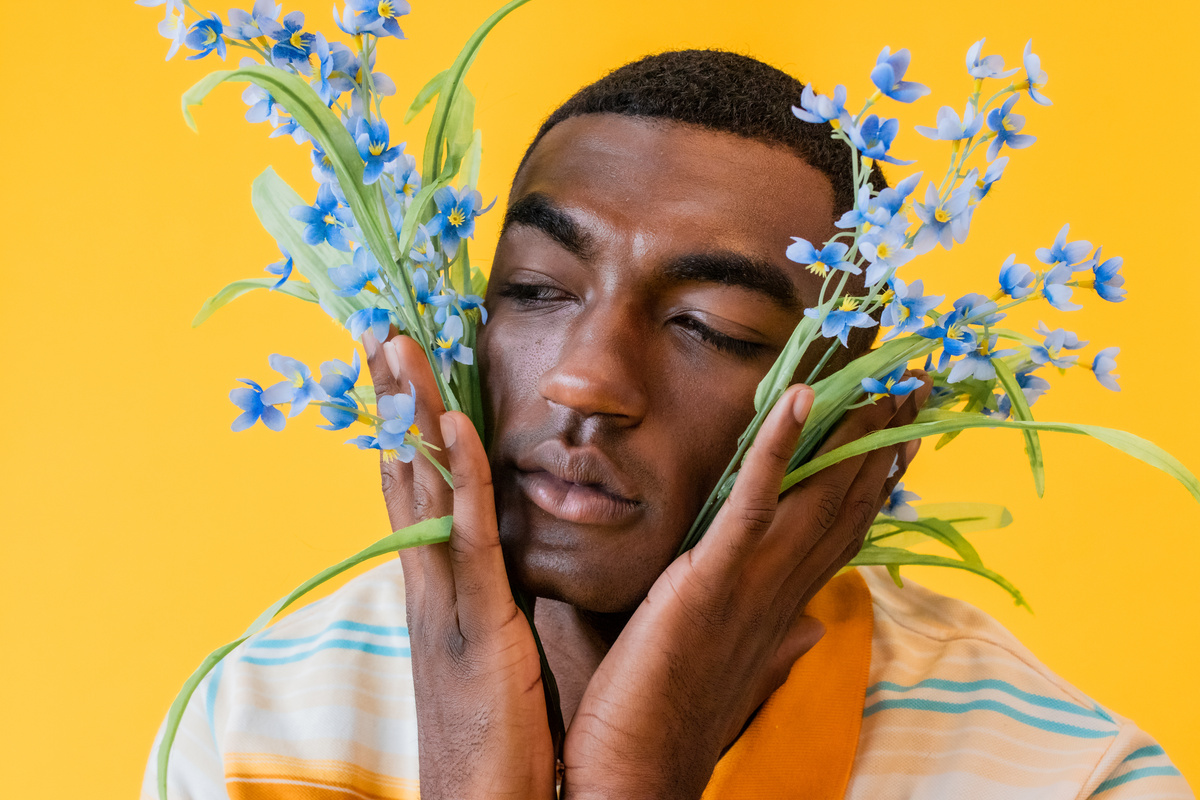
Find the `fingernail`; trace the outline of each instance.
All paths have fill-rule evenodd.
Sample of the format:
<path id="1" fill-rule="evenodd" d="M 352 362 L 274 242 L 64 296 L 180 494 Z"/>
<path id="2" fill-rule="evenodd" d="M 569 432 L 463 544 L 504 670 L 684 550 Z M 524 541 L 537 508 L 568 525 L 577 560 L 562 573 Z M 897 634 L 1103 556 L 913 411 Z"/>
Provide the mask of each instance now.
<path id="1" fill-rule="evenodd" d="M 454 419 L 447 414 L 442 414 L 439 421 L 444 447 L 448 449 L 454 445 L 457 433 Z"/>
<path id="2" fill-rule="evenodd" d="M 800 424 L 804 424 L 810 411 L 814 396 L 812 389 L 805 385 L 804 388 L 796 392 L 792 405 L 792 412 L 795 420 Z"/>
<path id="3" fill-rule="evenodd" d="M 906 445 L 906 461 L 910 463 L 915 456 L 920 447 L 921 443 L 920 439 L 910 440 Z"/>
<path id="4" fill-rule="evenodd" d="M 378 348 L 378 342 L 372 331 L 368 330 L 362 337 L 362 342 L 366 351 L 368 358 L 372 360 L 375 356 Z"/>
<path id="5" fill-rule="evenodd" d="M 390 371 L 394 379 L 400 381 L 400 359 L 393 340 L 389 340 L 381 345 Z"/>

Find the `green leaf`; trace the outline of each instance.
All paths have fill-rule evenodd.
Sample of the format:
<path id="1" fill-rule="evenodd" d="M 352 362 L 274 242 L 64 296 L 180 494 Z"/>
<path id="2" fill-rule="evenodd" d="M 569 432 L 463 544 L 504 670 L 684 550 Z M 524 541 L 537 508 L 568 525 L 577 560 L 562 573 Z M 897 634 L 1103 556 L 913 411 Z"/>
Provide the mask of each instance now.
<path id="1" fill-rule="evenodd" d="M 328 270 L 349 263 L 350 256 L 325 243 L 314 246 L 307 244 L 303 238 L 304 223 L 291 216 L 291 208 L 308 204 L 269 166 L 252 184 L 251 197 L 252 205 L 262 225 L 292 256 L 294 266 L 308 281 L 324 309 L 344 324 L 351 313 L 374 304 L 365 298 L 338 296 L 337 289 L 328 276 Z"/>
<path id="2" fill-rule="evenodd" d="M 473 187 L 478 187 L 482 150 L 482 130 L 475 129 L 467 153 L 464 159 L 462 168 L 466 175 L 465 184 Z"/>
<path id="3" fill-rule="evenodd" d="M 886 566 L 895 581 L 898 577 L 898 567 L 905 565 L 936 566 L 962 569 L 987 578 L 1003 588 L 1013 597 L 1016 604 L 1032 611 L 1029 605 L 1017 588 L 1001 575 L 977 563 L 971 563 L 947 557 L 918 553 L 899 548 L 872 546 L 864 546 L 850 562 L 848 566 Z"/>
<path id="4" fill-rule="evenodd" d="M 898 534 L 904 532 L 918 534 L 916 544 L 927 538 L 939 542 L 955 551 L 966 563 L 983 564 L 977 551 L 953 525 L 942 520 L 931 518 L 917 521 L 888 520 L 898 535 L 887 533 L 870 539 L 870 544 L 877 544 L 881 541 L 886 541 L 888 547 L 911 546 L 901 544 Z"/>
<path id="5" fill-rule="evenodd" d="M 449 73 L 448 69 L 440 72 L 431 79 L 418 93 L 403 119 L 404 125 L 409 123 L 442 91 L 446 79 Z"/>
<path id="6" fill-rule="evenodd" d="M 441 162 L 443 143 L 447 137 L 446 128 L 455 97 L 461 88 L 463 79 L 476 57 L 483 40 L 498 23 L 513 10 L 525 4 L 529 0 L 511 0 L 485 20 L 469 39 L 446 74 L 440 91 L 426 141 L 426 148 L 421 173 L 428 181 L 442 174 Z"/>
<path id="7" fill-rule="evenodd" d="M 992 362 L 996 370 L 997 378 L 1010 400 L 1012 416 L 1019 420 L 1032 421 L 1033 416 L 1013 369 L 1002 359 L 993 359 Z M 1039 436 L 1036 430 L 1023 430 L 1026 444 L 1026 450 L 1034 480 L 1037 494 L 1041 498 L 1044 494 L 1045 482 L 1043 456 Z"/>
<path id="8" fill-rule="evenodd" d="M 157 752 L 158 794 L 160 800 L 167 800 L 167 781 L 170 752 L 188 702 L 201 680 L 230 652 L 248 638 L 262 629 L 279 613 L 308 592 L 337 575 L 369 559 L 402 549 L 449 540 L 453 517 L 444 517 L 428 519 L 388 535 L 350 557 L 322 571 L 273 604 L 259 616 L 241 636 L 213 651 L 188 679 L 170 707 L 163 736 Z"/>
<path id="9" fill-rule="evenodd" d="M 964 390 L 968 402 L 962 410 L 967 413 L 979 412 L 985 408 L 988 400 L 993 394 L 995 381 L 981 381 L 973 379 L 967 379 L 959 382 L 949 387 L 960 391 Z M 956 438 L 961 431 L 953 431 L 940 437 L 935 446 L 934 450 L 940 450 Z M 955 405 L 955 403 L 950 403 L 946 405 Z"/>
<path id="10" fill-rule="evenodd" d="M 238 281 L 228 284 L 216 294 L 206 300 L 192 322 L 192 327 L 197 327 L 217 310 L 238 297 L 255 289 L 271 289 L 278 279 L 274 278 L 258 278 Z M 310 302 L 318 302 L 318 295 L 311 285 L 290 279 L 273 291 L 275 291 Z"/>
<path id="11" fill-rule="evenodd" d="M 1167 473 L 1180 482 L 1196 500 L 1200 502 L 1200 481 L 1177 460 L 1163 449 L 1144 439 L 1123 431 L 1096 426 L 1067 423 L 1009 420 L 1001 420 L 980 415 L 934 409 L 919 412 L 916 422 L 909 425 L 877 431 L 826 453 L 788 473 L 784 480 L 782 490 L 786 490 L 805 478 L 845 459 L 883 447 L 932 435 L 971 428 L 1010 428 L 1020 430 L 1052 431 L 1086 435 L 1093 437 Z"/>
<path id="12" fill-rule="evenodd" d="M 464 85 L 460 85 L 455 95 L 455 99 L 444 130 L 444 137 L 446 152 L 446 158 L 439 177 L 447 182 L 451 182 L 458 173 L 473 140 L 475 99 L 473 95 Z"/>
<path id="13" fill-rule="evenodd" d="M 940 504 L 924 504 L 914 507 L 918 514 L 918 522 L 940 522 L 952 526 L 960 534 L 967 534 L 998 529 L 1008 526 L 1012 521 L 1012 516 L 1004 506 L 981 503 L 944 503 Z M 927 542 L 930 537 L 925 532 L 904 527 L 903 521 L 880 515 L 868 531 L 867 541 L 873 543 L 886 542 L 887 546 L 908 548 Z"/>

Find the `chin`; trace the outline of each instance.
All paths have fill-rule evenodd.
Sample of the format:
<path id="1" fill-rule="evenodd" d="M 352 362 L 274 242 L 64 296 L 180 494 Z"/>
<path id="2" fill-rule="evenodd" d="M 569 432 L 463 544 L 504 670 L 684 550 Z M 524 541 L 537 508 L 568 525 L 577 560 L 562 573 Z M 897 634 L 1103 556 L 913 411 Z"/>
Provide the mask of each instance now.
<path id="1" fill-rule="evenodd" d="M 510 576 L 517 585 L 533 596 L 562 602 L 584 611 L 600 614 L 630 613 L 643 600 L 656 579 L 673 559 L 675 548 L 653 547 L 647 532 L 639 529 L 599 529 L 595 526 L 580 526 L 554 519 L 538 509 L 498 503 L 497 513 L 501 541 Z"/>

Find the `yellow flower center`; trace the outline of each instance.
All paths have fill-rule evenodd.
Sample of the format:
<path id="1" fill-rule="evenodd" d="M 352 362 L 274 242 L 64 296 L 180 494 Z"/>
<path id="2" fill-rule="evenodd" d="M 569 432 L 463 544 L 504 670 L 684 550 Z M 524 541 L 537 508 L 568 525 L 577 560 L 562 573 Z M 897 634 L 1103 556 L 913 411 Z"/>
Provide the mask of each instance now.
<path id="1" fill-rule="evenodd" d="M 948 222 L 950 219 L 950 215 L 943 207 L 938 207 L 934 213 L 935 220 L 942 223 Z"/>
<path id="2" fill-rule="evenodd" d="M 819 276 L 825 277 L 829 272 L 827 265 L 818 261 L 807 266 L 808 271 Z"/>
<path id="3" fill-rule="evenodd" d="M 390 0 L 381 0 L 377 7 L 377 12 L 381 18 L 391 18 L 395 16 L 394 10 Z"/>
<path id="4" fill-rule="evenodd" d="M 890 253 L 890 247 L 885 243 L 880 243 L 876 249 L 876 254 L 878 259 L 885 259 L 889 257 Z"/>
<path id="5" fill-rule="evenodd" d="M 304 379 L 302 375 L 298 374 L 292 379 L 292 385 L 297 388 L 301 388 L 304 384 Z"/>
<path id="6" fill-rule="evenodd" d="M 289 39 L 289 43 L 294 47 L 303 51 L 304 48 L 303 33 L 298 31 L 293 33 Z"/>
<path id="7" fill-rule="evenodd" d="M 843 298 L 838 310 L 845 311 L 853 311 L 857 309 L 859 305 L 859 301 L 857 299 L 849 297 Z"/>
<path id="8" fill-rule="evenodd" d="M 335 216 L 331 212 L 323 217 L 323 222 L 328 225 L 332 225 L 339 224 L 339 222 Z"/>
<path id="9" fill-rule="evenodd" d="M 982 355 L 987 356 L 990 352 L 989 344 L 986 340 L 981 342 L 978 348 L 978 352 Z"/>
<path id="10" fill-rule="evenodd" d="M 371 142 L 368 149 L 371 155 L 377 156 L 384 152 L 385 148 L 385 144 L 381 142 Z"/>
<path id="11" fill-rule="evenodd" d="M 1015 126 L 1012 120 L 1007 117 L 1002 120 L 1002 126 L 1004 130 L 1009 131 L 1013 130 Z"/>
<path id="12" fill-rule="evenodd" d="M 453 344 L 453 340 L 449 340 L 439 337 L 438 336 L 435 343 L 436 347 L 440 349 L 450 349 Z"/>
<path id="13" fill-rule="evenodd" d="M 381 450 L 382 458 L 385 463 L 389 463 L 398 459 L 398 451 L 391 449 Z"/>
<path id="14" fill-rule="evenodd" d="M 459 227 L 465 223 L 465 215 L 459 208 L 455 208 L 450 214 L 448 218 L 449 224 L 455 227 Z"/>
<path id="15" fill-rule="evenodd" d="M 879 300 L 881 304 L 885 305 L 891 302 L 894 298 L 895 294 L 893 290 L 889 288 L 880 294 Z"/>
<path id="16" fill-rule="evenodd" d="M 205 35 L 204 44 L 207 45 L 211 44 L 217 39 L 217 35 L 212 28 L 205 28 Z"/>
<path id="17" fill-rule="evenodd" d="M 402 190 L 405 195 L 412 198 L 414 192 L 415 186 L 411 183 L 407 183 L 403 186 Z M 424 253 L 423 248 L 420 252 Z"/>

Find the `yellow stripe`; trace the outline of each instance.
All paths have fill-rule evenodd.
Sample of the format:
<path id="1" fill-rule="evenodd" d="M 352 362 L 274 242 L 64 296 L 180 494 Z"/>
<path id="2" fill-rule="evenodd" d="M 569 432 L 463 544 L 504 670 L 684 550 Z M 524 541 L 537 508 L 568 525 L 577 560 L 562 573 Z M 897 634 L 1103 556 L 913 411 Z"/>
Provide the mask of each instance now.
<path id="1" fill-rule="evenodd" d="M 352 763 L 334 760 L 305 760 L 273 754 L 247 753 L 227 753 L 223 759 L 227 792 L 232 800 L 346 800 L 351 797 L 366 800 L 419 800 L 417 781 L 376 773 Z"/>

